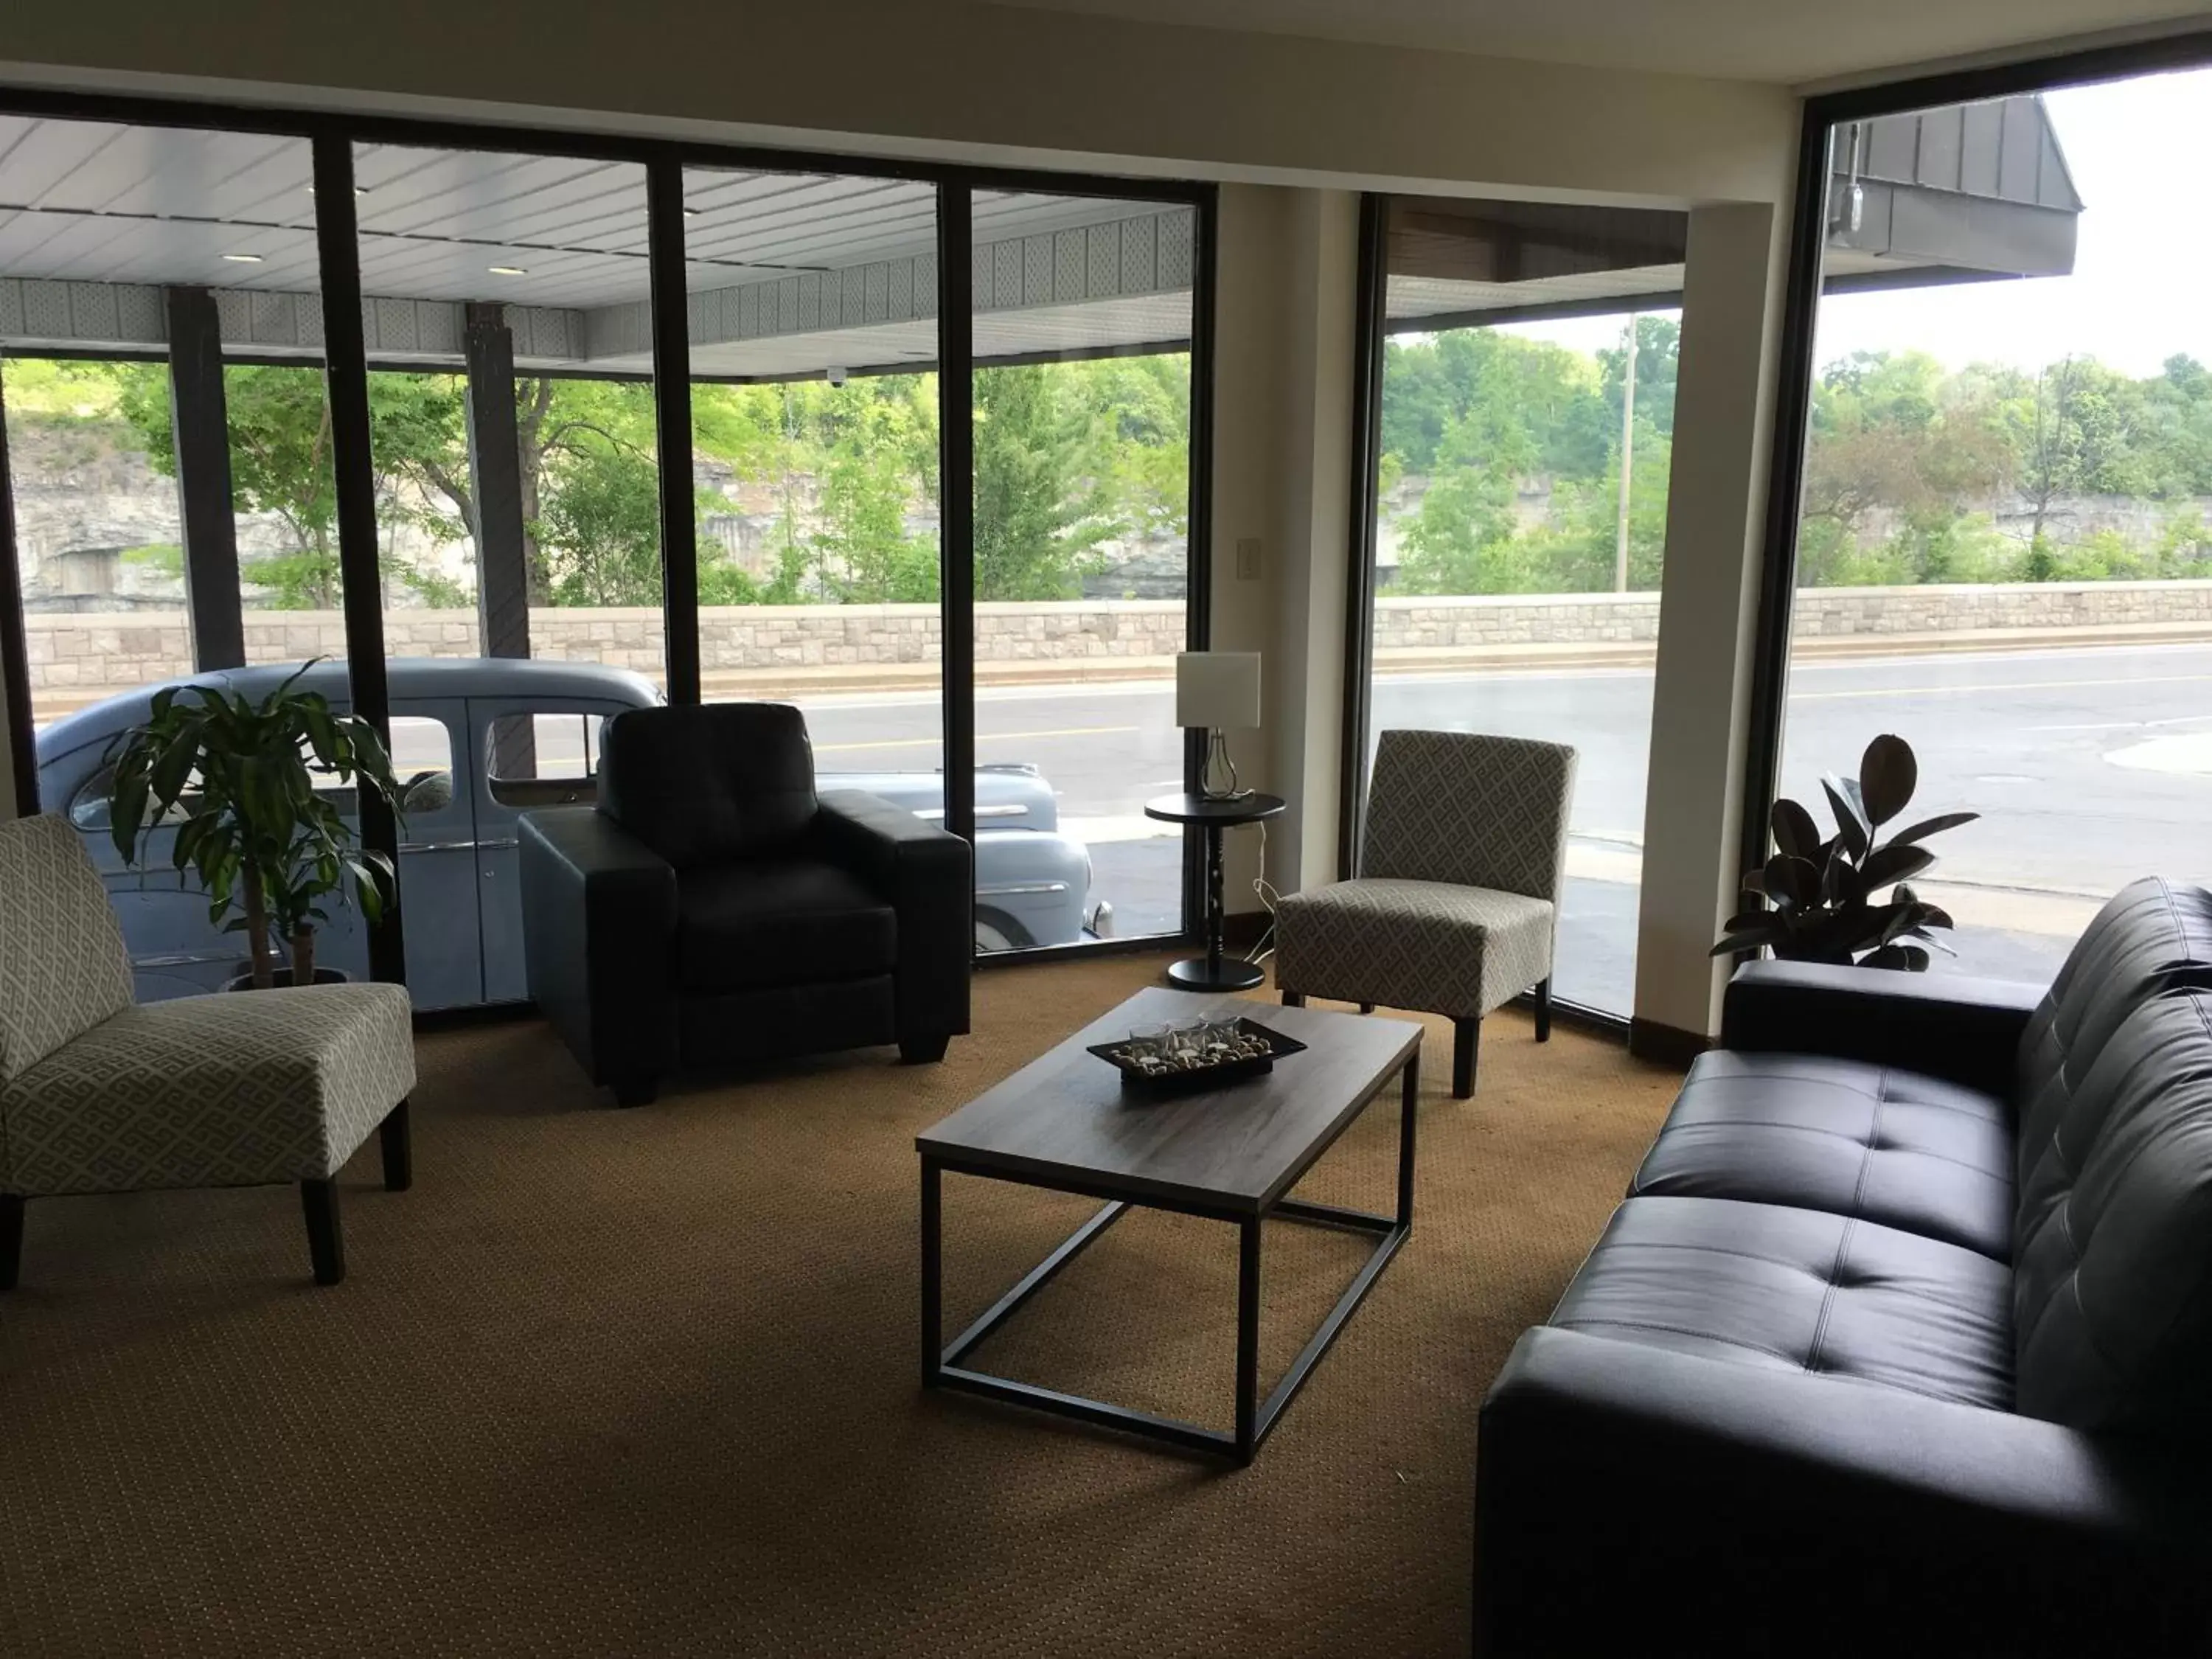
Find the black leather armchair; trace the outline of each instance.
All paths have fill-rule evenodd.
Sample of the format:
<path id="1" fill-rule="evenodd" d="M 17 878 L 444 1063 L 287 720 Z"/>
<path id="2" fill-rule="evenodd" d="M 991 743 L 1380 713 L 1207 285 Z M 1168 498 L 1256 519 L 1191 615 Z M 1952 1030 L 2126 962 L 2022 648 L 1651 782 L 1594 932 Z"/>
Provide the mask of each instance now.
<path id="1" fill-rule="evenodd" d="M 855 790 L 816 794 L 811 745 L 799 710 L 780 704 L 717 704 L 628 710 L 607 725 L 595 805 L 532 811 L 521 819 L 521 876 L 531 995 L 592 1076 L 628 1105 L 651 1100 L 663 1076 L 750 1060 L 893 1042 L 909 1062 L 940 1060 L 951 1036 L 968 1031 L 973 881 L 968 843 L 878 798 Z"/>

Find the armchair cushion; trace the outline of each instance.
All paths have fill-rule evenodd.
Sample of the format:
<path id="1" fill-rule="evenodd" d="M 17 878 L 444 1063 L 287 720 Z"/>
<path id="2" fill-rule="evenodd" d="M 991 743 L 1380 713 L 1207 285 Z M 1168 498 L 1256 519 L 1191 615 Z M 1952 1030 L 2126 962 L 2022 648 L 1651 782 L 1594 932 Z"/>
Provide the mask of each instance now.
<path id="1" fill-rule="evenodd" d="M 34 1066 L 68 1041 L 131 1004 L 134 993 L 128 955 L 113 909 L 76 832 L 59 816 L 40 815 L 0 824 L 0 1085 Z"/>
<path id="2" fill-rule="evenodd" d="M 2010 1262 L 2014 1228 L 2013 1131 L 2009 1109 L 1996 1097 L 1920 1073 L 1815 1054 L 1722 1051 L 1701 1055 L 1632 1185 L 1632 1194 L 1729 1199 L 1796 1206 L 1897 1227 Z"/>
<path id="3" fill-rule="evenodd" d="M 214 994 L 129 1007 L 90 1029 L 12 1080 L 0 1094 L 0 1113 L 14 1156 L 7 1188 L 28 1195 L 281 1182 L 330 1177 L 413 1087 L 416 1075 L 410 998 L 404 988 L 384 983 Z"/>
<path id="4" fill-rule="evenodd" d="M 1552 902 L 1516 893 L 1420 880 L 1363 878 L 1285 896 L 1277 909 L 1279 983 L 1305 995 L 1374 1003 L 1462 1018 L 1480 1018 L 1544 979 L 1551 972 L 1554 925 Z"/>
<path id="5" fill-rule="evenodd" d="M 899 924 L 891 905 L 842 866 L 815 858 L 763 858 L 684 869 L 678 877 L 678 980 L 682 995 L 714 994 L 765 987 L 815 984 L 887 975 L 897 957 Z"/>
<path id="6" fill-rule="evenodd" d="M 817 812 L 812 755 L 803 717 L 796 707 L 774 703 L 723 703 L 629 709 L 608 722 L 598 782 L 598 806 L 679 870 L 697 865 L 791 852 L 806 834 Z"/>

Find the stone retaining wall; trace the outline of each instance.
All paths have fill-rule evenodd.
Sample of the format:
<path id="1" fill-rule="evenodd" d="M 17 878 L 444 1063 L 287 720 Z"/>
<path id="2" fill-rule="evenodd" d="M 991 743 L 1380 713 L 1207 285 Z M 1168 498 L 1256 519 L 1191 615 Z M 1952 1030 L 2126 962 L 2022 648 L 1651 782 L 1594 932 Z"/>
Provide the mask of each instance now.
<path id="1" fill-rule="evenodd" d="M 1796 627 L 1800 637 L 1949 635 L 2008 629 L 2097 629 L 2139 624 L 2212 623 L 2212 580 L 1811 589 L 1796 597 Z M 709 673 L 752 669 L 863 667 L 937 661 L 942 654 L 938 611 L 926 605 L 710 608 L 702 610 L 702 666 Z M 1377 600 L 1377 652 L 1653 641 L 1658 629 L 1656 594 L 1386 599 Z M 1165 659 L 1183 647 L 1183 605 L 1178 601 L 1073 601 L 977 606 L 976 655 L 987 662 Z M 190 641 L 181 612 L 35 613 L 25 619 L 33 690 L 78 692 L 132 687 L 188 672 Z M 542 657 L 601 662 L 658 675 L 662 666 L 661 619 L 657 611 L 548 608 L 532 612 L 533 650 Z M 344 655 L 343 623 L 337 612 L 249 612 L 244 629 L 249 661 L 270 662 Z M 386 632 L 392 656 L 475 656 L 477 623 L 473 611 L 405 610 L 386 613 Z"/>

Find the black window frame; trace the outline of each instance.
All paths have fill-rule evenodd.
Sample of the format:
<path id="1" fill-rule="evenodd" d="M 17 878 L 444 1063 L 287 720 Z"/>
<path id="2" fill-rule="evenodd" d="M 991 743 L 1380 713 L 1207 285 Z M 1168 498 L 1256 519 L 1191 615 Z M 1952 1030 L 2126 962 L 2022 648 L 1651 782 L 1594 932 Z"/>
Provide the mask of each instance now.
<path id="1" fill-rule="evenodd" d="M 2212 30 L 2197 30 L 2159 38 L 2037 57 L 2008 64 L 1915 77 L 1810 97 L 1804 102 L 1796 174 L 1769 471 L 1764 548 L 1759 573 L 1738 841 L 1739 868 L 1764 864 L 1771 850 L 1769 822 L 1778 790 L 1784 738 L 1800 519 L 1809 433 L 1818 307 L 1821 298 L 1831 138 L 1837 129 L 1856 121 L 2172 71 L 2212 67 Z"/>
<path id="2" fill-rule="evenodd" d="M 994 190 L 1185 204 L 1194 210 L 1197 233 L 1189 339 L 1158 344 L 1189 351 L 1191 403 L 1186 577 L 1186 648 L 1205 649 L 1211 630 L 1218 187 L 1210 182 L 990 167 L 523 125 L 332 112 L 284 105 L 222 105 L 179 98 L 76 92 L 0 84 L 0 113 L 59 120 L 263 135 L 304 141 L 313 147 L 319 207 L 315 216 L 327 333 L 320 359 L 332 404 L 333 457 L 339 481 L 339 554 L 353 708 L 388 734 L 390 705 L 376 551 L 365 376 L 374 370 L 359 323 L 361 288 L 352 176 L 354 147 L 365 143 L 638 163 L 647 173 L 656 415 L 663 505 L 664 624 L 670 702 L 696 702 L 700 694 L 696 548 L 687 477 L 673 490 L 666 456 L 688 453 L 690 375 L 683 280 L 682 173 L 686 167 L 831 174 L 930 183 L 939 190 L 939 239 L 951 221 L 961 229 L 959 258 L 939 258 L 940 355 L 933 367 L 964 410 L 973 398 L 972 318 L 965 303 L 954 324 L 944 296 L 968 287 L 967 230 L 975 191 Z M 946 726 L 947 826 L 974 839 L 972 764 L 955 788 L 952 763 L 974 750 L 972 476 L 962 455 L 941 476 L 963 481 L 956 513 L 947 488 L 942 599 L 946 623 L 940 703 Z M 40 810 L 16 533 L 8 470 L 4 400 L 0 400 L 0 683 L 6 686 L 16 811 L 27 817 Z M 975 954 L 976 966 L 1192 945 L 1202 911 L 1202 853 L 1195 832 L 1184 834 L 1179 932 Z M 404 924 L 395 905 L 370 933 L 373 976 L 404 984 Z M 363 823 L 363 845 L 397 858 L 398 837 L 387 810 Z M 160 359 L 160 352 L 40 351 L 40 357 Z M 1185 787 L 1195 788 L 1203 757 L 1198 734 L 1186 734 Z M 310 368 L 316 357 L 267 359 Z M 940 422 L 940 461 L 951 455 Z"/>

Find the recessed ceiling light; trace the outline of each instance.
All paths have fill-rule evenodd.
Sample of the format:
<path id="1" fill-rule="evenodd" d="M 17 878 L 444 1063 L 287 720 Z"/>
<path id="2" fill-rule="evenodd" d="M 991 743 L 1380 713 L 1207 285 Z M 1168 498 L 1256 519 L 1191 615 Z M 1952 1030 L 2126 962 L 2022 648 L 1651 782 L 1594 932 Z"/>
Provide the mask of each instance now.
<path id="1" fill-rule="evenodd" d="M 226 262 L 246 264 L 264 263 L 264 256 L 255 253 L 234 252 L 222 253 L 221 257 Z"/>
<path id="2" fill-rule="evenodd" d="M 491 274 L 511 276 L 526 276 L 528 273 L 525 269 L 511 265 L 496 264 L 487 267 L 488 271 Z"/>

